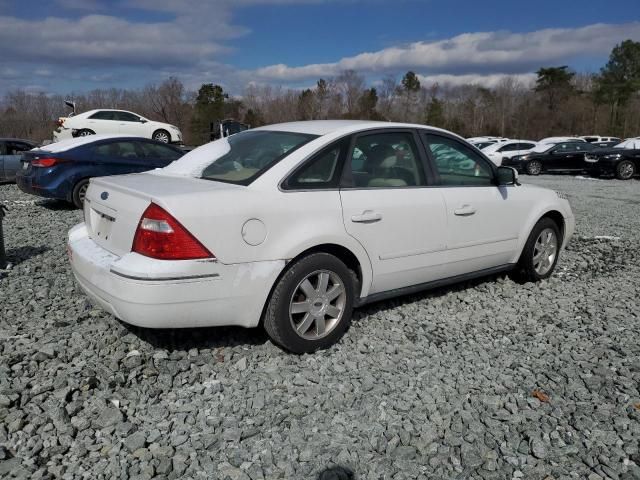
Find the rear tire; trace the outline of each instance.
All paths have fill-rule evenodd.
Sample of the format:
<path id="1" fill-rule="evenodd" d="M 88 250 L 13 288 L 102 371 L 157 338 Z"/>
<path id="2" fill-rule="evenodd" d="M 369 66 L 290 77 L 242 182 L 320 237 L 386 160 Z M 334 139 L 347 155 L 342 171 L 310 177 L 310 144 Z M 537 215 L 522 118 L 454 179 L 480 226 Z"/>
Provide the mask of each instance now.
<path id="1" fill-rule="evenodd" d="M 159 129 L 154 132 L 152 136 L 152 139 L 163 143 L 167 143 L 167 144 L 171 142 L 171 137 L 168 131 L 161 129 Z"/>
<path id="2" fill-rule="evenodd" d="M 557 263 L 562 242 L 559 226 L 550 218 L 546 217 L 538 221 L 532 230 L 522 252 L 518 265 L 518 278 L 523 281 L 528 282 L 536 282 L 549 277 L 553 272 Z"/>
<path id="3" fill-rule="evenodd" d="M 629 180 L 635 175 L 636 171 L 635 166 L 633 162 L 628 160 L 624 160 L 616 166 L 616 178 L 623 180 Z"/>
<path id="4" fill-rule="evenodd" d="M 529 162 L 528 162 L 526 166 L 526 171 L 528 175 L 538 175 L 541 173 L 542 169 L 542 163 L 538 160 L 533 160 Z"/>
<path id="5" fill-rule="evenodd" d="M 78 182 L 74 187 L 72 194 L 72 202 L 77 208 L 81 209 L 83 208 L 84 200 L 89 183 L 89 179 L 83 179 Z"/>
<path id="6" fill-rule="evenodd" d="M 299 354 L 310 353 L 329 347 L 340 339 L 349 326 L 352 314 L 355 288 L 357 281 L 356 275 L 339 258 L 320 251 L 301 258 L 290 266 L 278 281 L 268 301 L 264 315 L 264 328 L 274 343 L 291 352 Z"/>

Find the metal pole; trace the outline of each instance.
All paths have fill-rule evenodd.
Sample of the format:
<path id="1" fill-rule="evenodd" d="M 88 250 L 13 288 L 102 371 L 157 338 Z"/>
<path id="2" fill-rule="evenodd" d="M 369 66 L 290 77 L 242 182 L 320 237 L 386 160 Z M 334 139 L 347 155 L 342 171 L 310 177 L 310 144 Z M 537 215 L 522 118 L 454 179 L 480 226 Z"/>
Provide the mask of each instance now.
<path id="1" fill-rule="evenodd" d="M 3 205 L 0 205 L 0 269 L 5 269 L 7 266 L 6 255 L 4 243 L 3 226 L 3 221 L 5 214 L 6 216 L 7 207 Z"/>

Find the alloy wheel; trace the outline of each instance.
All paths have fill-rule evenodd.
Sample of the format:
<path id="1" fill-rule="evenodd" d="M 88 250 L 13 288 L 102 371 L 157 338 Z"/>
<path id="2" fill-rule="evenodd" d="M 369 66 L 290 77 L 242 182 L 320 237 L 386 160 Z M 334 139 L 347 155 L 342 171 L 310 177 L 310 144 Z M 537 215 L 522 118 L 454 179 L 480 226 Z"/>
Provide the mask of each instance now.
<path id="1" fill-rule="evenodd" d="M 81 185 L 78 191 L 78 197 L 82 205 L 84 203 L 89 184 L 88 182 Z"/>
<path id="2" fill-rule="evenodd" d="M 626 163 L 621 164 L 618 169 L 619 177 L 622 179 L 628 179 L 632 177 L 634 173 L 634 169 L 633 165 L 629 162 L 624 162 Z"/>
<path id="3" fill-rule="evenodd" d="M 294 331 L 301 337 L 307 340 L 316 340 L 327 336 L 340 322 L 344 313 L 347 295 L 344 284 L 337 274 L 328 270 L 317 270 L 306 276 L 296 287 L 289 303 L 289 318 Z"/>
<path id="4" fill-rule="evenodd" d="M 161 142 L 165 143 L 169 143 L 169 137 L 167 133 L 163 132 L 159 132 L 154 135 L 154 139 Z"/>
<path id="5" fill-rule="evenodd" d="M 558 239 L 554 231 L 550 228 L 545 228 L 539 235 L 534 245 L 533 254 L 533 265 L 535 270 L 538 275 L 543 276 L 547 274 L 553 267 L 558 251 Z"/>

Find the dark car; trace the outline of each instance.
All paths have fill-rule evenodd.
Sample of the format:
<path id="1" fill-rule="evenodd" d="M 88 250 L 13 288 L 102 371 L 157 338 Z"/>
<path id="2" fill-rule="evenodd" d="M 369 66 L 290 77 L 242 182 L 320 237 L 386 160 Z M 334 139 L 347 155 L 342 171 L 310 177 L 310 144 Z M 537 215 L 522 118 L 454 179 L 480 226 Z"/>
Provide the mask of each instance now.
<path id="1" fill-rule="evenodd" d="M 82 204 L 91 177 L 136 173 L 166 166 L 173 161 L 183 156 L 184 152 L 174 146 L 148 139 L 137 137 L 118 137 L 97 135 L 58 142 L 25 153 L 23 157 L 23 166 L 16 176 L 16 181 L 20 189 L 24 192 L 44 197 L 68 201 L 80 208 Z"/>
<path id="2" fill-rule="evenodd" d="M 503 159 L 502 165 L 516 168 L 519 172 L 523 172 L 532 175 L 538 175 L 547 172 L 583 172 L 590 171 L 592 167 L 590 163 L 586 161 L 585 155 L 601 149 L 591 143 L 575 141 L 577 142 L 563 142 L 555 144 L 542 144 L 537 146 L 529 152 L 525 154 Z"/>
<path id="3" fill-rule="evenodd" d="M 23 153 L 36 147 L 36 143 L 29 140 L 8 138 L 0 138 L 0 183 L 15 181 L 16 172 L 21 168 L 21 161 Z"/>
<path id="4" fill-rule="evenodd" d="M 589 173 L 596 176 L 607 175 L 612 175 L 621 180 L 629 180 L 635 175 L 640 173 L 640 140 L 630 140 L 622 143 L 613 148 L 600 149 L 590 152 L 586 156 L 586 161 L 590 166 Z"/>

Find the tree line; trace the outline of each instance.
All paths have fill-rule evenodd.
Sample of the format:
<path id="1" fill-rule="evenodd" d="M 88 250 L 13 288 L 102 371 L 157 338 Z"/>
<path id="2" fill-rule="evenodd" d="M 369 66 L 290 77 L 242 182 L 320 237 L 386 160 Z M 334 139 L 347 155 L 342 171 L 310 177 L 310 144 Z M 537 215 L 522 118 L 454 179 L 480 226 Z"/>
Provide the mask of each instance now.
<path id="1" fill-rule="evenodd" d="M 119 108 L 133 111 L 149 118 L 174 124 L 182 130 L 187 144 L 201 144 L 208 141 L 211 123 L 227 118 L 235 118 L 253 127 L 286 121 L 324 119 L 363 119 L 419 123 L 448 129 L 463 136 L 492 135 L 536 140 L 546 136 L 599 134 L 626 138 L 640 135 L 640 42 L 626 40 L 613 48 L 608 61 L 598 73 L 577 73 L 566 66 L 543 67 L 538 70 L 535 84 L 529 85 L 507 75 L 493 88 L 473 84 L 456 86 L 435 84 L 423 85 L 417 74 L 409 70 L 399 79 L 390 75 L 371 86 L 359 72 L 347 70 L 332 78 L 319 79 L 313 88 L 299 89 L 250 84 L 239 97 L 231 95 L 220 85 L 205 83 L 195 92 L 189 91 L 177 77 L 139 89 L 99 89 L 85 93 L 65 95 L 49 95 L 18 90 L 7 92 L 0 102 L 0 135 L 41 140 L 50 138 L 55 119 L 68 114 L 63 101 L 71 97 L 76 103 L 78 112 L 96 108 Z"/>

